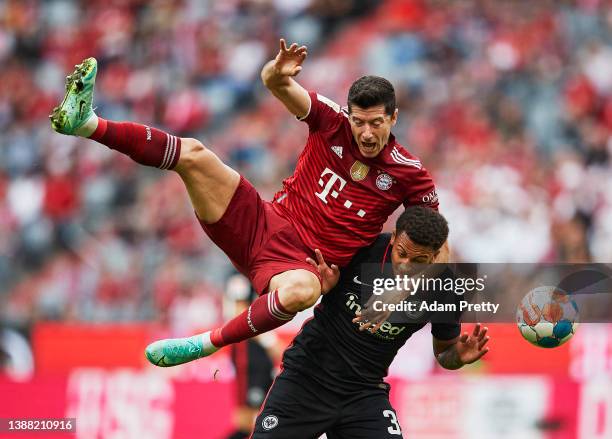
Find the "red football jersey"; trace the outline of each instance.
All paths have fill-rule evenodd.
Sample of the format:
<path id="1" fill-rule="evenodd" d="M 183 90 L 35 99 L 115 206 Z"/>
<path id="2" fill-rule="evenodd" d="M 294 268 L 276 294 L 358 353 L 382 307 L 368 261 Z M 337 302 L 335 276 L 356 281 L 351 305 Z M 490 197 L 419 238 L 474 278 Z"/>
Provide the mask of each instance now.
<path id="1" fill-rule="evenodd" d="M 377 157 L 370 159 L 362 156 L 353 137 L 348 118 L 348 111 L 332 101 L 314 92 L 310 92 L 311 105 L 308 115 L 302 119 L 309 125 L 309 136 L 305 147 L 300 156 L 293 176 L 283 181 L 283 189 L 275 194 L 273 204 L 277 212 L 288 218 L 305 244 L 312 249 L 319 248 L 327 261 L 343 266 L 348 263 L 357 250 L 372 243 L 381 231 L 388 217 L 402 204 L 406 206 L 421 205 L 437 209 L 438 203 L 433 180 L 419 160 L 404 149 L 391 134 L 388 144 Z"/>

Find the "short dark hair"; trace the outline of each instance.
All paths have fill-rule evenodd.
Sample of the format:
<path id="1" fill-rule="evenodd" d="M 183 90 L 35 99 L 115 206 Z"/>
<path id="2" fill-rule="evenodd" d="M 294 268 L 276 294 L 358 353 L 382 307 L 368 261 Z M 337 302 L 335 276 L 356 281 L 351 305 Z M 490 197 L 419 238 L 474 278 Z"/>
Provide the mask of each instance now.
<path id="1" fill-rule="evenodd" d="M 396 222 L 396 234 L 398 235 L 405 231 L 411 241 L 419 245 L 428 247 L 436 251 L 439 250 L 447 239 L 449 231 L 447 220 L 440 213 L 433 209 L 421 206 L 412 206 L 405 209 Z"/>
<path id="2" fill-rule="evenodd" d="M 363 76 L 355 81 L 350 87 L 348 95 L 348 106 L 349 114 L 352 110 L 352 104 L 362 108 L 368 108 L 380 105 L 384 105 L 386 115 L 393 115 L 396 108 L 396 101 L 394 87 L 387 79 L 376 76 Z"/>

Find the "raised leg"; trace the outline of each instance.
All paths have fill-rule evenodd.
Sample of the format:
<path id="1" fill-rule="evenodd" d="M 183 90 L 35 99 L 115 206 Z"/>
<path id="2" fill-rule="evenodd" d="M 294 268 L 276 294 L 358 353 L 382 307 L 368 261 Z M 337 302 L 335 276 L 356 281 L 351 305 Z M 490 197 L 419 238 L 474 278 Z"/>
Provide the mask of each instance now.
<path id="1" fill-rule="evenodd" d="M 184 338 L 160 340 L 149 345 L 146 349 L 146 356 L 151 363 L 163 367 L 175 366 L 207 356 L 217 351 L 220 347 L 239 342 L 277 328 L 283 325 L 293 318 L 296 313 L 313 305 L 318 299 L 321 293 L 321 288 L 319 280 L 313 273 L 306 270 L 298 269 L 278 274 L 271 279 L 270 286 L 270 292 L 259 297 L 245 311 L 229 321 L 222 326 L 211 331 Z"/>
<path id="2" fill-rule="evenodd" d="M 199 141 L 191 138 L 180 138 L 155 128 L 132 122 L 118 122 L 106 120 L 96 115 L 93 109 L 93 100 L 97 68 L 97 61 L 92 57 L 75 66 L 74 72 L 66 78 L 66 93 L 60 105 L 55 108 L 50 116 L 52 128 L 59 133 L 90 138 L 130 157 L 135 161 L 143 165 L 175 170 L 181 177 L 186 187 L 197 215 L 204 222 L 208 224 L 218 221 L 225 211 L 238 185 L 240 178 L 238 173 L 226 165 L 208 148 Z"/>

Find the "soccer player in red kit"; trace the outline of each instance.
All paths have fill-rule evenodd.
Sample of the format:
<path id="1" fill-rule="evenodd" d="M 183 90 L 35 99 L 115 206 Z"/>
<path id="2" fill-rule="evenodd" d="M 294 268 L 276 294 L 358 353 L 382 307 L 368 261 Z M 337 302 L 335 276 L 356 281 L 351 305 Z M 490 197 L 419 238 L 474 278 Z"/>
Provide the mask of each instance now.
<path id="1" fill-rule="evenodd" d="M 171 366 L 211 354 L 223 346 L 238 342 L 278 327 L 291 320 L 296 313 L 313 305 L 321 294 L 320 274 L 306 260 L 318 248 L 335 266 L 345 266 L 357 250 L 375 241 L 389 215 L 401 205 L 423 205 L 437 209 L 438 204 L 433 180 L 420 162 L 397 142 L 390 130 L 397 120 L 394 88 L 386 79 L 367 75 L 354 82 L 349 91 L 347 109 L 316 93 L 307 91 L 293 79 L 300 71 L 307 54 L 307 47 L 294 44 L 289 47 L 281 40 L 278 56 L 264 66 L 261 74 L 264 84 L 285 106 L 290 112 L 309 126 L 308 140 L 299 158 L 294 175 L 283 182 L 283 189 L 276 194 L 272 202 L 263 201 L 250 183 L 218 158 L 211 149 L 195 139 L 176 137 L 157 129 L 130 122 L 115 122 L 102 119 L 93 112 L 92 103 L 97 64 L 93 57 L 86 60 L 67 78 L 65 99 L 51 114 L 52 128 L 61 133 L 87 137 L 128 155 L 140 164 L 176 171 L 183 181 L 204 231 L 228 256 L 237 269 L 249 278 L 259 296 L 246 311 L 219 328 L 191 337 L 158 341 L 148 346 L 146 352 L 148 360 L 159 366 Z"/>

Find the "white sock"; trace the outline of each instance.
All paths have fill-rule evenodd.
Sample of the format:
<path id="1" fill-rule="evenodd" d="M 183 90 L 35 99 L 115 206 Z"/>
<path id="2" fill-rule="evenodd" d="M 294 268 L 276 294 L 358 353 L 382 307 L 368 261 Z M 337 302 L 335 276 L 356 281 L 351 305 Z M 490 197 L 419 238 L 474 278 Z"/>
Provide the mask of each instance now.
<path id="1" fill-rule="evenodd" d="M 92 112 L 92 114 L 83 125 L 76 130 L 75 134 L 81 137 L 88 137 L 92 135 L 95 131 L 98 125 L 98 116 Z"/>
<path id="2" fill-rule="evenodd" d="M 211 331 L 208 331 L 201 334 L 202 340 L 202 346 L 203 346 L 202 350 L 204 355 L 209 355 L 217 351 L 219 349 L 213 345 L 210 338 Z"/>

